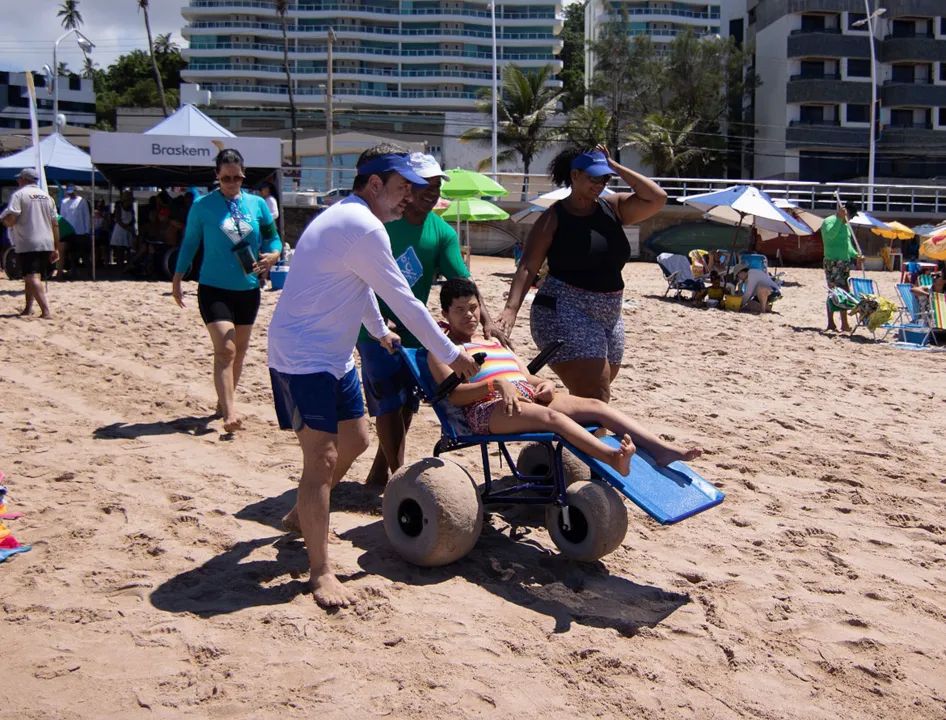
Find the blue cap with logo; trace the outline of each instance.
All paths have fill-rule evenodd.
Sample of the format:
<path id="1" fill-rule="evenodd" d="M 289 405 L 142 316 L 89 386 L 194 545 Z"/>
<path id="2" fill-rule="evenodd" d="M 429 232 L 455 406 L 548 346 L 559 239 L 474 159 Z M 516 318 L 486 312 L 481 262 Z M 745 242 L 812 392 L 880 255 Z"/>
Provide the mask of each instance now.
<path id="1" fill-rule="evenodd" d="M 357 168 L 357 175 L 367 176 L 392 171 L 397 173 L 415 185 L 424 186 L 428 185 L 428 181 L 416 173 L 412 167 L 407 154 L 397 154 L 382 155 L 367 162 Z"/>
<path id="2" fill-rule="evenodd" d="M 608 162 L 607 158 L 603 152 L 599 151 L 593 151 L 579 154 L 575 157 L 571 164 L 571 169 L 575 169 L 583 171 L 589 175 L 595 177 L 606 175 L 613 175 L 614 171 Z"/>

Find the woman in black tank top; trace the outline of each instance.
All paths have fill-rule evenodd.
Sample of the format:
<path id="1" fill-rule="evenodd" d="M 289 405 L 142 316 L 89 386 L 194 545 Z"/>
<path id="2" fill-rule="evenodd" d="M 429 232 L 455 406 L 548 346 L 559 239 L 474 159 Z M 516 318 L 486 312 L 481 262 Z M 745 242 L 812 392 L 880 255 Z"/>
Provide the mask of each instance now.
<path id="1" fill-rule="evenodd" d="M 508 336 L 515 324 L 516 317 L 533 278 L 547 259 L 549 272 L 532 305 L 530 317 L 533 338 L 540 350 L 555 340 L 566 341 L 556 353 L 550 366 L 573 395 L 610 400 L 610 385 L 619 370 L 623 354 L 624 334 L 622 307 L 624 282 L 621 273 L 630 256 L 630 247 L 622 226 L 641 222 L 658 212 L 666 202 L 667 194 L 651 180 L 616 163 L 603 145 L 591 150 L 568 149 L 557 155 L 548 168 L 554 184 L 571 188 L 571 194 L 545 211 L 530 231 L 499 324 Z M 609 181 L 616 174 L 634 192 L 602 195 Z"/>

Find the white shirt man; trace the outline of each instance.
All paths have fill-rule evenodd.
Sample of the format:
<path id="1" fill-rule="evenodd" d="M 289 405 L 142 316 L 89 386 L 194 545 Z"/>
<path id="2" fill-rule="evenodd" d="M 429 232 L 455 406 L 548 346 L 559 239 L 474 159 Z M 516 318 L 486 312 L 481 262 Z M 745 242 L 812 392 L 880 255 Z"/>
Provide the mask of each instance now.
<path id="1" fill-rule="evenodd" d="M 34 301 L 39 305 L 43 320 L 51 317 L 44 289 L 41 280 L 50 262 L 55 262 L 58 257 L 59 233 L 55 204 L 48 194 L 39 187 L 39 173 L 32 168 L 26 168 L 17 175 L 19 189 L 13 194 L 7 207 L 0 215 L 0 220 L 9 230 L 25 280 L 25 308 L 21 314 L 27 316 L 32 313 Z"/>
<path id="2" fill-rule="evenodd" d="M 61 216 L 73 226 L 76 236 L 91 236 L 91 213 L 89 203 L 79 195 L 76 186 L 71 185 L 66 188 L 66 196 L 63 200 L 60 211 Z"/>
<path id="3" fill-rule="evenodd" d="M 368 433 L 360 382 L 352 355 L 362 323 L 390 351 L 399 339 L 384 322 L 372 290 L 385 300 L 411 332 L 436 356 L 460 374 L 469 377 L 479 368 L 468 354 L 451 343 L 406 282 L 394 258 L 384 223 L 400 217 L 411 196 L 412 184 L 426 185 L 397 147 L 381 145 L 363 153 L 359 160 L 353 195 L 327 209 L 306 228 L 296 246 L 291 268 L 269 328 L 269 364 L 279 428 L 295 430 L 303 450 L 304 466 L 296 507 L 283 519 L 285 528 L 302 531 L 309 554 L 313 595 L 324 606 L 347 606 L 355 599 L 336 578 L 329 564 L 327 551 L 330 490 L 368 445 Z"/>

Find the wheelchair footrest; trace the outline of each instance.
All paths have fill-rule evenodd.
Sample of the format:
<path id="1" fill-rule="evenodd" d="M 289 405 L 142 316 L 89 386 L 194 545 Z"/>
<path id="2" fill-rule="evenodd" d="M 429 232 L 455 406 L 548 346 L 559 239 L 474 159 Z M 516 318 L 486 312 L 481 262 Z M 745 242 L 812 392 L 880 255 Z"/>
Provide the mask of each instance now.
<path id="1" fill-rule="evenodd" d="M 578 450 L 569 443 L 565 443 L 570 450 L 588 464 L 593 471 L 660 523 L 669 524 L 678 522 L 720 504 L 725 497 L 723 493 L 682 462 L 675 462 L 665 467 L 659 467 L 648 454 L 639 449 L 632 458 L 631 469 L 627 476 L 623 476 L 606 464 L 593 458 Z M 617 447 L 621 444 L 615 436 L 609 436 L 601 439 L 607 444 Z"/>

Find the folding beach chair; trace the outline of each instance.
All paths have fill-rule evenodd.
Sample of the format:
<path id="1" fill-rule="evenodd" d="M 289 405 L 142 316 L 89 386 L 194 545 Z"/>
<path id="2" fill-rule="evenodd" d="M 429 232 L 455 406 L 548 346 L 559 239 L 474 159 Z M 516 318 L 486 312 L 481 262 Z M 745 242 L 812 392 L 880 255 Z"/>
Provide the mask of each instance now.
<path id="1" fill-rule="evenodd" d="M 930 318 L 931 332 L 930 337 L 934 345 L 941 345 L 940 338 L 936 334 L 946 332 L 946 294 L 942 293 L 931 293 L 930 298 Z"/>
<path id="2" fill-rule="evenodd" d="M 682 255 L 669 253 L 663 253 L 658 255 L 656 260 L 663 273 L 668 284 L 664 296 L 665 298 L 671 291 L 675 291 L 674 299 L 681 299 L 683 291 L 692 293 L 691 300 L 705 288 L 703 282 L 693 277 L 692 269 L 688 258 Z"/>
<path id="3" fill-rule="evenodd" d="M 932 287 L 934 278 L 933 274 L 925 273 L 918 276 L 918 283 L 920 287 Z"/>
<path id="4" fill-rule="evenodd" d="M 869 295 L 880 296 L 879 290 L 875 281 L 867 278 L 862 278 L 850 277 L 848 290 L 856 297 L 860 298 Z"/>
<path id="5" fill-rule="evenodd" d="M 929 313 L 921 311 L 918 299 L 911 291 L 912 286 L 908 283 L 898 283 L 896 286 L 901 307 L 898 321 L 889 324 L 888 328 L 897 330 L 899 341 L 908 345 L 915 345 L 922 348 L 930 341 L 931 331 Z"/>

